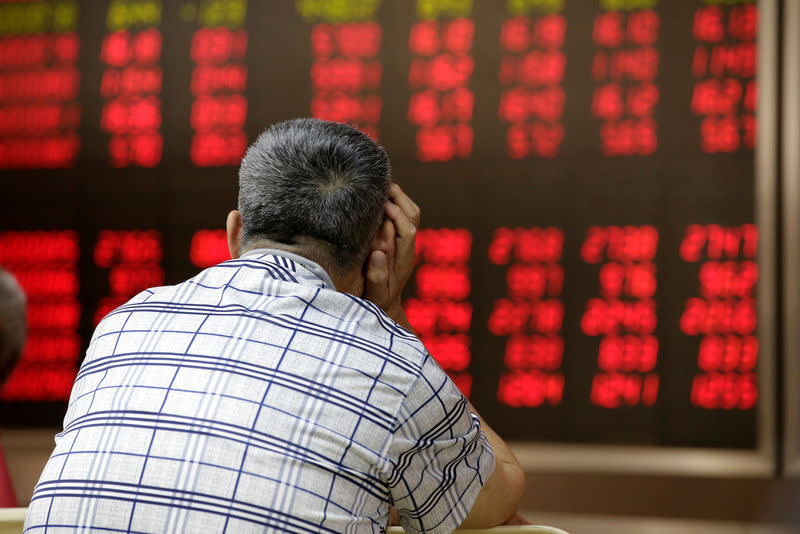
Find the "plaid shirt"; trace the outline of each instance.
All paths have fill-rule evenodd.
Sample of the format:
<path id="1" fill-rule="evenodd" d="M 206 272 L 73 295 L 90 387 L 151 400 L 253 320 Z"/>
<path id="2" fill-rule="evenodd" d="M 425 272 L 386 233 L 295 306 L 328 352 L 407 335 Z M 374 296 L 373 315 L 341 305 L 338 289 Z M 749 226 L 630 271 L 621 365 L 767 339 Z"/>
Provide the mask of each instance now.
<path id="1" fill-rule="evenodd" d="M 148 532 L 228 532 L 353 533 L 385 531 L 390 505 L 396 505 L 406 532 L 451 532 L 464 519 L 494 468 L 494 455 L 465 399 L 413 335 L 396 324 L 372 303 L 337 291 L 324 269 L 306 259 L 282 251 L 259 249 L 206 270 L 180 285 L 149 289 L 108 315 L 97 328 L 73 388 L 63 431 L 35 489 L 27 516 L 25 532 Z"/>

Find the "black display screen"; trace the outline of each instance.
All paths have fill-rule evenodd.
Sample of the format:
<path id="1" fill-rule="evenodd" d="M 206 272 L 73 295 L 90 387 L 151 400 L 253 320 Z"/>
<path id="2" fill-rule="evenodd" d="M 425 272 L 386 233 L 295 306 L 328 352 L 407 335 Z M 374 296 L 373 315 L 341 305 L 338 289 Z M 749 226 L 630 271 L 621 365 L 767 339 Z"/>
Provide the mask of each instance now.
<path id="1" fill-rule="evenodd" d="M 298 0 L 294 2 L 107 0 L 0 1 L 0 264 L 15 274 L 28 294 L 30 338 L 20 365 L 0 394 L 0 424 L 53 426 L 61 421 L 78 366 L 98 319 L 146 287 L 177 283 L 228 257 L 223 222 L 236 203 L 237 166 L 247 145 L 268 125 L 284 119 L 310 115 L 354 124 L 383 144 L 392 158 L 393 176 L 423 209 L 417 268 L 404 300 L 410 321 L 432 354 L 498 432 L 512 440 L 748 449 L 756 447 L 759 357 L 755 301 L 758 276 L 754 191 L 756 4 L 747 1 L 567 0 Z"/>

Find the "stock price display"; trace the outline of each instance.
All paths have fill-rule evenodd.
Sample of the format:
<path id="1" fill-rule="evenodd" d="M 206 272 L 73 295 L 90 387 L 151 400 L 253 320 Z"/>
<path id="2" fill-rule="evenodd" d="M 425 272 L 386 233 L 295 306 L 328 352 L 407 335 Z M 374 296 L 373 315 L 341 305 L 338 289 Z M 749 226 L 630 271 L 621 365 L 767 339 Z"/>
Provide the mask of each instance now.
<path id="1" fill-rule="evenodd" d="M 248 144 L 270 123 L 300 115 L 354 124 L 388 148 L 395 177 L 424 209 L 417 245 L 417 267 L 403 301 L 410 321 L 434 357 L 495 428 L 512 440 L 732 448 L 755 447 L 759 358 L 756 307 L 759 247 L 754 204 L 756 3 L 745 0 L 411 0 L 296 0 L 292 2 L 117 0 L 13 0 L 0 3 L 0 264 L 14 273 L 28 294 L 29 339 L 20 365 L 0 393 L 0 423 L 54 425 L 62 418 L 72 383 L 94 326 L 106 314 L 146 287 L 177 283 L 228 257 L 223 218 L 236 205 L 236 168 Z"/>

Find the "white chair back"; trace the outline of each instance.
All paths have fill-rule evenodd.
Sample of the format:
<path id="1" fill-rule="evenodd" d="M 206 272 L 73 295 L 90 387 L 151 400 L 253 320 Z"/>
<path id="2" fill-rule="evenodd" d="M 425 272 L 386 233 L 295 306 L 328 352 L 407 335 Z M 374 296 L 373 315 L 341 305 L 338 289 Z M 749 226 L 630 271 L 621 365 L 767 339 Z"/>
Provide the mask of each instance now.
<path id="1" fill-rule="evenodd" d="M 459 529 L 455 532 L 459 534 L 569 534 L 565 531 L 554 527 L 534 525 L 528 526 L 501 526 L 488 529 Z M 390 527 L 387 534 L 404 534 L 404 530 L 400 527 Z"/>
<path id="2" fill-rule="evenodd" d="M 568 534 L 567 532 L 553 527 L 543 526 L 503 526 L 490 529 L 461 529 L 457 531 L 460 534 Z M 20 534 L 23 530 L 23 526 L 26 514 L 26 508 L 0 508 L 0 534 Z M 387 531 L 391 534 L 404 534 L 402 527 L 392 527 Z"/>
<path id="3" fill-rule="evenodd" d="M 22 534 L 27 508 L 0 508 L 0 534 Z"/>

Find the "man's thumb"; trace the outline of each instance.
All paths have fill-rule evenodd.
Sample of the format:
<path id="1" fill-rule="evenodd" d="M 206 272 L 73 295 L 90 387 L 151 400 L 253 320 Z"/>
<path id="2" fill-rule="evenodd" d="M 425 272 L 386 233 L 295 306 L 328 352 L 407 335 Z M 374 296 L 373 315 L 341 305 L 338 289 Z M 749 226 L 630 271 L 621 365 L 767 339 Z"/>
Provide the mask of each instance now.
<path id="1" fill-rule="evenodd" d="M 365 277 L 364 298 L 371 301 L 379 306 L 385 305 L 388 298 L 388 265 L 387 258 L 384 252 L 377 250 L 371 253 L 368 262 Z"/>

